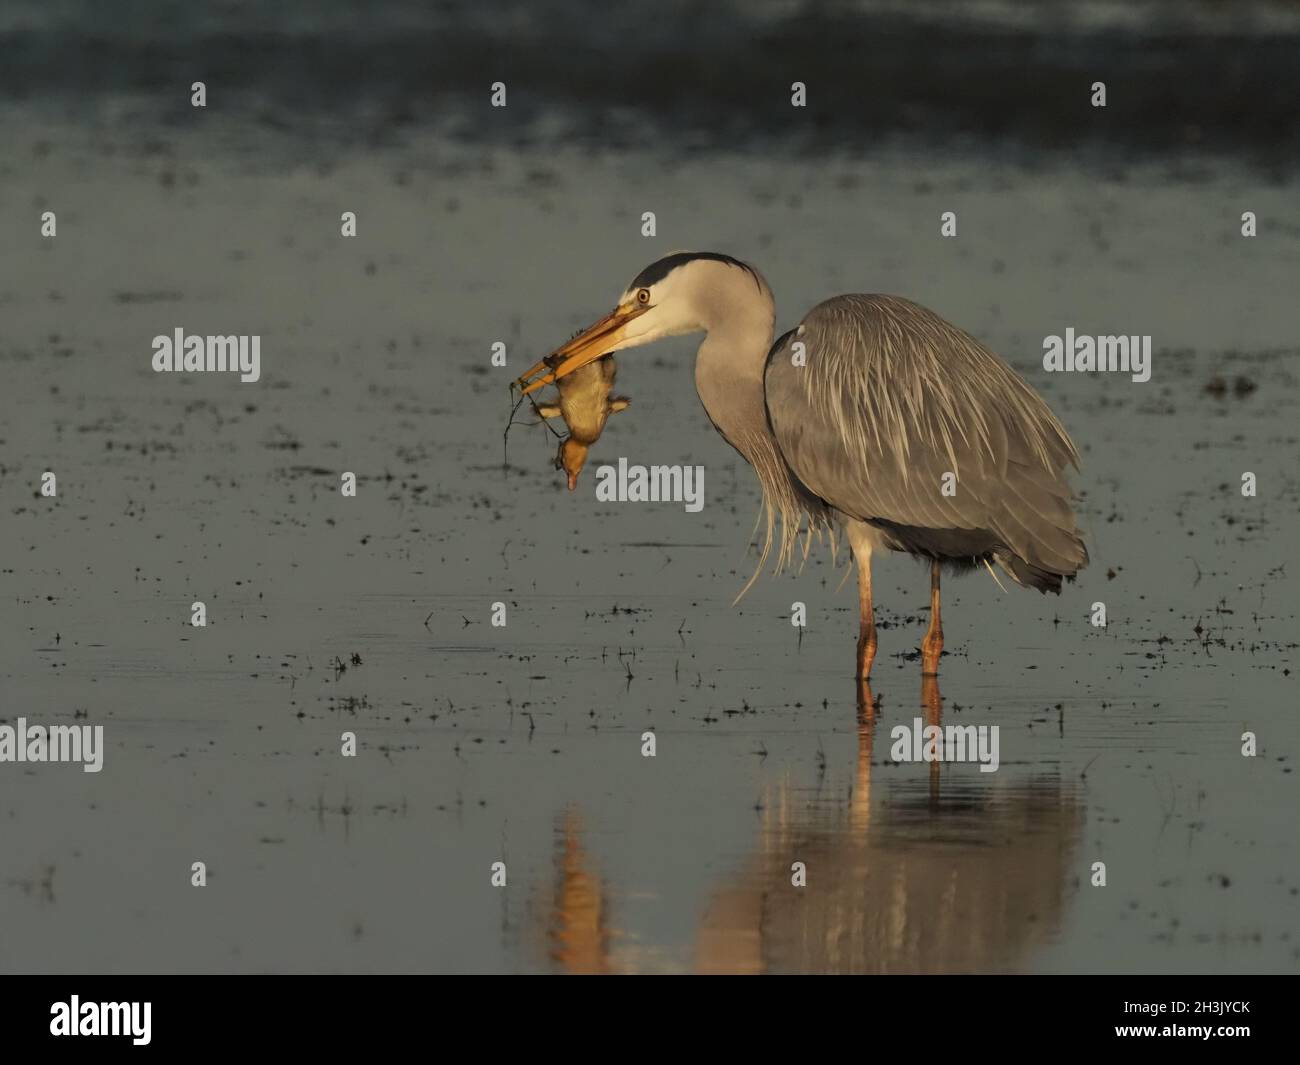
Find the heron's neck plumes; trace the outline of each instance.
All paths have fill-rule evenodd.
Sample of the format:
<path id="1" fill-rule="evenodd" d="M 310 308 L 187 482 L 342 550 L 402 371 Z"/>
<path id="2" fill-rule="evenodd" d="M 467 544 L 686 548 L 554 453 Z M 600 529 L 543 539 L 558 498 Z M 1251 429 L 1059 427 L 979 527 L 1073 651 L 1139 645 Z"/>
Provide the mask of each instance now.
<path id="1" fill-rule="evenodd" d="M 741 594 L 751 586 L 776 544 L 778 571 L 790 561 L 805 517 L 809 532 L 829 525 L 826 508 L 798 484 L 781 454 L 767 418 L 763 375 L 773 339 L 775 312 L 771 291 L 759 275 L 710 263 L 713 272 L 727 271 L 701 292 L 697 308 L 700 324 L 707 334 L 697 353 L 695 375 L 698 394 L 709 416 L 721 434 L 757 472 L 763 498 L 763 509 L 759 519 L 766 527 L 757 568 Z"/>

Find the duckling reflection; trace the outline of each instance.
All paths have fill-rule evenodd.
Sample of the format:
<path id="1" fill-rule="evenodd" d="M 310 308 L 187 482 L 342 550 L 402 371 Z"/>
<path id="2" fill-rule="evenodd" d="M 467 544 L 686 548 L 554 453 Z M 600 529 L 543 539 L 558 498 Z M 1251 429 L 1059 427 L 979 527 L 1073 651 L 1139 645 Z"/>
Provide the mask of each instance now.
<path id="1" fill-rule="evenodd" d="M 763 823 L 756 853 L 716 891 L 703 919 L 695 965 L 702 972 L 934 973 L 1012 970 L 1027 964 L 1035 948 L 1049 941 L 1063 918 L 1067 880 L 1084 819 L 1082 802 L 1071 787 L 1053 776 L 997 782 L 992 788 L 953 767 L 931 762 L 924 787 L 903 769 L 872 764 L 878 713 L 868 691 L 859 713 L 857 757 L 847 801 L 836 801 L 833 780 L 813 790 L 783 778 L 763 798 Z M 928 724 L 939 724 L 942 706 L 935 678 L 925 678 L 921 700 Z M 805 863 L 807 887 L 792 887 L 793 863 Z M 872 795 L 872 771 L 887 774 L 885 786 Z"/>
<path id="2" fill-rule="evenodd" d="M 611 972 L 609 917 L 606 886 L 601 879 L 590 871 L 590 861 L 582 842 L 582 823 L 577 811 L 568 808 L 563 815 L 557 843 L 556 882 L 549 924 L 549 955 L 563 971 L 575 974 L 602 974 Z"/>

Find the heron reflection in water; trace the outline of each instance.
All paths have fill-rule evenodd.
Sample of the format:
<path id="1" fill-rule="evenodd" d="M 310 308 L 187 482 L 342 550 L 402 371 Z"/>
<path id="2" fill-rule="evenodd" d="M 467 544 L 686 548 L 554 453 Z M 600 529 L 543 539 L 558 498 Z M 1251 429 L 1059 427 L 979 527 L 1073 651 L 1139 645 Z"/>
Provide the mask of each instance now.
<path id="1" fill-rule="evenodd" d="M 912 767 L 884 767 L 889 741 L 871 700 L 859 712 L 855 755 L 850 769 L 832 764 L 813 781 L 787 771 L 763 785 L 755 840 L 711 888 L 685 953 L 666 945 L 642 943 L 626 929 L 629 898 L 635 894 L 644 913 L 647 899 L 662 895 L 651 882 L 624 886 L 597 873 L 599 861 L 584 844 L 582 822 L 570 808 L 557 831 L 554 884 L 546 893 L 550 959 L 562 972 L 597 973 L 691 970 L 709 973 L 917 973 L 1010 971 L 1030 967 L 1034 952 L 1050 943 L 1065 920 L 1085 817 L 1083 797 L 1073 783 L 1049 772 L 1002 777 L 991 787 L 974 766 L 929 765 L 923 776 Z M 920 704 L 928 725 L 942 724 L 937 681 L 924 678 Z M 798 861 L 806 869 L 806 887 L 792 886 L 792 866 Z"/>

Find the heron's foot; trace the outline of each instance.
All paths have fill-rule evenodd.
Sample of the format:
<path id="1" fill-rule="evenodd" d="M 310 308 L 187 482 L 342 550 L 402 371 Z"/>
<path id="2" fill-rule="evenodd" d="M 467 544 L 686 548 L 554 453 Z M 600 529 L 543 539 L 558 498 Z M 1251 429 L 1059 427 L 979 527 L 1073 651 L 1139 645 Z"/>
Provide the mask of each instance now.
<path id="1" fill-rule="evenodd" d="M 927 632 L 921 646 L 922 670 L 923 676 L 937 676 L 939 671 L 939 663 L 943 647 L 943 634 L 941 629 Z"/>
<path id="2" fill-rule="evenodd" d="M 857 675 L 859 680 L 863 681 L 868 680 L 877 650 L 877 639 L 874 629 L 868 634 L 865 633 L 859 637 L 857 648 Z"/>

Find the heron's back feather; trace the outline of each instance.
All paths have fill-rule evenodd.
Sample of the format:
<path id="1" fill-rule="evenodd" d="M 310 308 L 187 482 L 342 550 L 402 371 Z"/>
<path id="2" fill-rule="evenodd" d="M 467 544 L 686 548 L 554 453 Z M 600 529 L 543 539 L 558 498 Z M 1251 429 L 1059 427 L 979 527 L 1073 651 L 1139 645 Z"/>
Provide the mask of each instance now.
<path id="1" fill-rule="evenodd" d="M 1087 562 L 1087 552 L 1077 528 L 1064 469 L 1079 462 L 1076 448 L 1043 400 L 999 357 L 931 311 L 900 297 L 850 294 L 827 300 L 811 310 L 799 327 L 776 342 L 768 356 L 764 382 L 768 421 L 787 465 L 803 485 L 840 512 L 878 526 L 899 549 L 942 559 L 994 558 L 1018 582 L 1052 591 Z M 805 364 L 791 359 L 795 342 L 804 343 Z"/>

